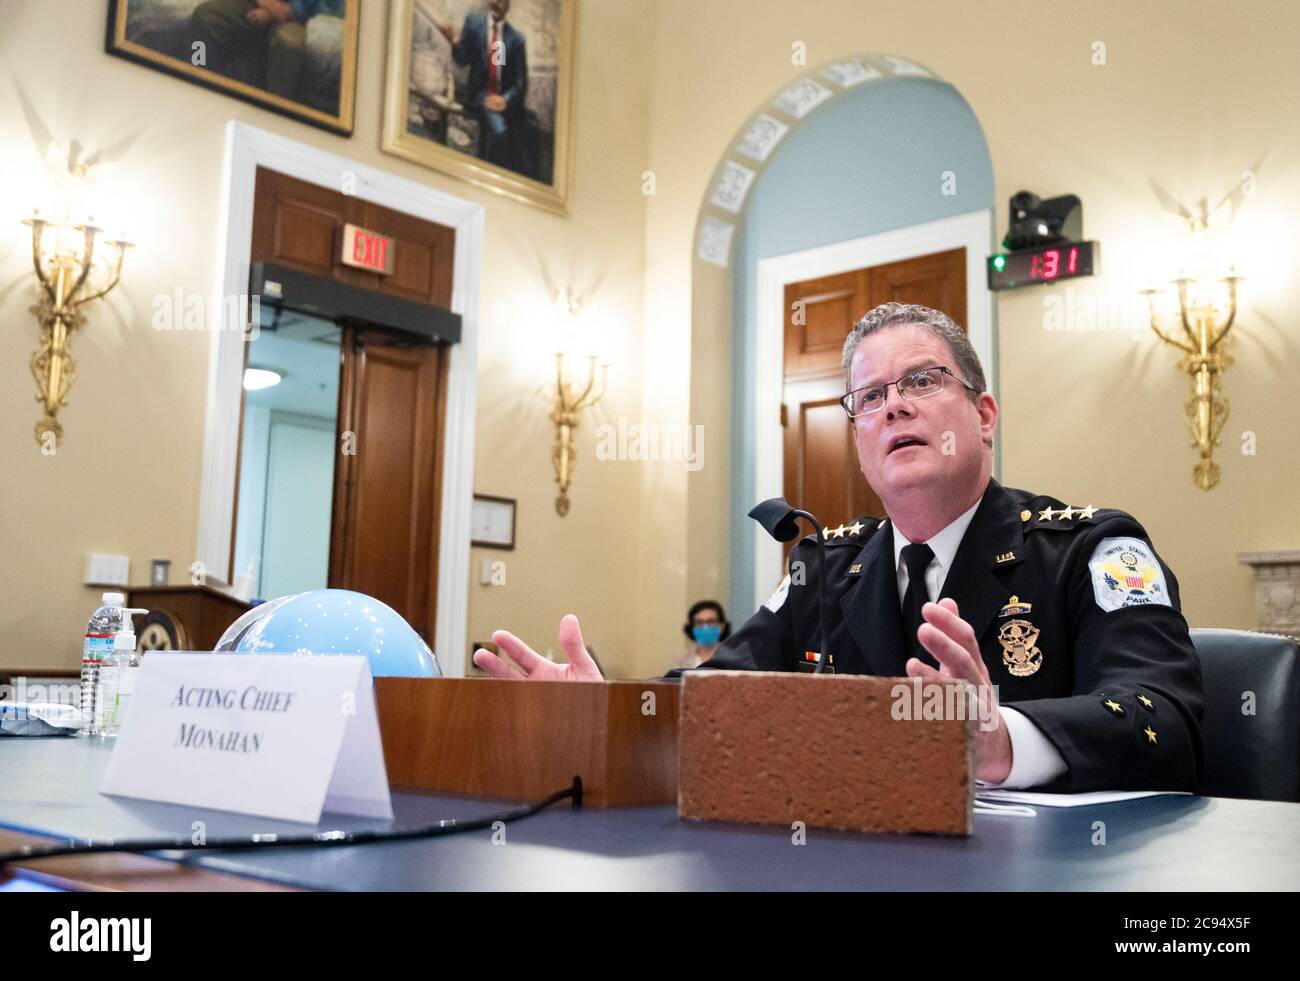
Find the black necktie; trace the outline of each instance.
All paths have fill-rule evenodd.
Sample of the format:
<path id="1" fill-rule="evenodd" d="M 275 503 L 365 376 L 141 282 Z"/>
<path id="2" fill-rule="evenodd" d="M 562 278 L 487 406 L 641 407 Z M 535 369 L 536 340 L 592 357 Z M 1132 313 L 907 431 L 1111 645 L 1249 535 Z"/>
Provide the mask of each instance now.
<path id="1" fill-rule="evenodd" d="M 910 655 L 917 657 L 927 664 L 937 667 L 937 662 L 920 644 L 917 638 L 917 631 L 924 621 L 921 612 L 922 607 L 929 599 L 925 578 L 925 572 L 934 557 L 932 549 L 926 544 L 909 544 L 902 548 L 901 553 L 908 575 L 908 584 L 904 595 L 902 608 L 905 634 Z"/>

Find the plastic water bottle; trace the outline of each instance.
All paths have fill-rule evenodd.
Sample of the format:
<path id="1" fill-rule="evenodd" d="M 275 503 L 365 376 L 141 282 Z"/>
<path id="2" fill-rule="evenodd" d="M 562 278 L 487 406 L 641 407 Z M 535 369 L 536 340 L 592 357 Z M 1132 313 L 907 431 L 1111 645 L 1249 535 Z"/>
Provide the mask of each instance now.
<path id="1" fill-rule="evenodd" d="M 102 735 L 105 715 L 104 686 L 106 681 L 116 681 L 111 676 L 115 668 L 114 651 L 115 640 L 126 615 L 123 610 L 125 598 L 120 592 L 107 592 L 102 595 L 102 606 L 95 611 L 89 621 L 84 638 L 81 678 L 81 710 L 84 721 L 80 735 Z"/>

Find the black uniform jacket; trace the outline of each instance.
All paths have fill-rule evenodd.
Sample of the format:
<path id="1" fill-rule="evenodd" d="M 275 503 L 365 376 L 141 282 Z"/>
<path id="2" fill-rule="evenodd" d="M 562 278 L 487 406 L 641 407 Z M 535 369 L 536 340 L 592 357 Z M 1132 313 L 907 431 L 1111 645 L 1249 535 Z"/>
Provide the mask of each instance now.
<path id="1" fill-rule="evenodd" d="M 990 483 L 959 546 L 940 595 L 956 601 L 961 617 L 971 624 L 1000 701 L 1026 715 L 1058 750 L 1068 771 L 1039 790 L 1054 791 L 1192 789 L 1201 768 L 1199 729 L 1203 699 L 1200 668 L 1180 606 L 1176 579 L 1151 546 L 1143 528 L 1131 515 L 1114 509 L 1068 508 L 1060 500 Z M 892 536 L 888 519 L 864 518 L 828 532 L 825 573 L 834 611 L 827 647 L 836 673 L 904 676 L 907 658 Z M 700 669 L 810 671 L 822 646 L 819 622 L 819 580 L 815 538 L 809 537 L 792 549 L 788 581 Z"/>

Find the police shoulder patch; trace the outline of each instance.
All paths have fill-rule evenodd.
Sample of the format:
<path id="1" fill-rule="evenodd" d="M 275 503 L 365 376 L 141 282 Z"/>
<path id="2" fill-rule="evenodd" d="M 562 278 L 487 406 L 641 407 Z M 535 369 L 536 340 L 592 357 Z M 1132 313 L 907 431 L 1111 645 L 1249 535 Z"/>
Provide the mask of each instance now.
<path id="1" fill-rule="evenodd" d="M 774 593 L 764 604 L 767 609 L 774 613 L 778 612 L 784 603 L 788 594 L 790 583 L 790 576 L 787 575 Z"/>
<path id="2" fill-rule="evenodd" d="M 1164 573 L 1150 544 L 1142 539 L 1131 537 L 1107 537 L 1098 543 L 1089 561 L 1089 568 L 1096 602 L 1103 610 L 1110 612 L 1126 607 L 1145 605 L 1159 605 L 1172 606 Z"/>

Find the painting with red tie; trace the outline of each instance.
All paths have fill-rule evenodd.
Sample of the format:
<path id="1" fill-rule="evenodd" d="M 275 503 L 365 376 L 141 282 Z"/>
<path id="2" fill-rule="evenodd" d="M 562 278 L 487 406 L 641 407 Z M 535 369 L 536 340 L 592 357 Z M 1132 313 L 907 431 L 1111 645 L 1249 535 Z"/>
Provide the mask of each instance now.
<path id="1" fill-rule="evenodd" d="M 510 195 L 560 212 L 567 209 L 567 168 L 569 119 L 570 55 L 573 42 L 573 4 L 564 0 L 396 0 L 393 11 L 384 149 Z"/>

